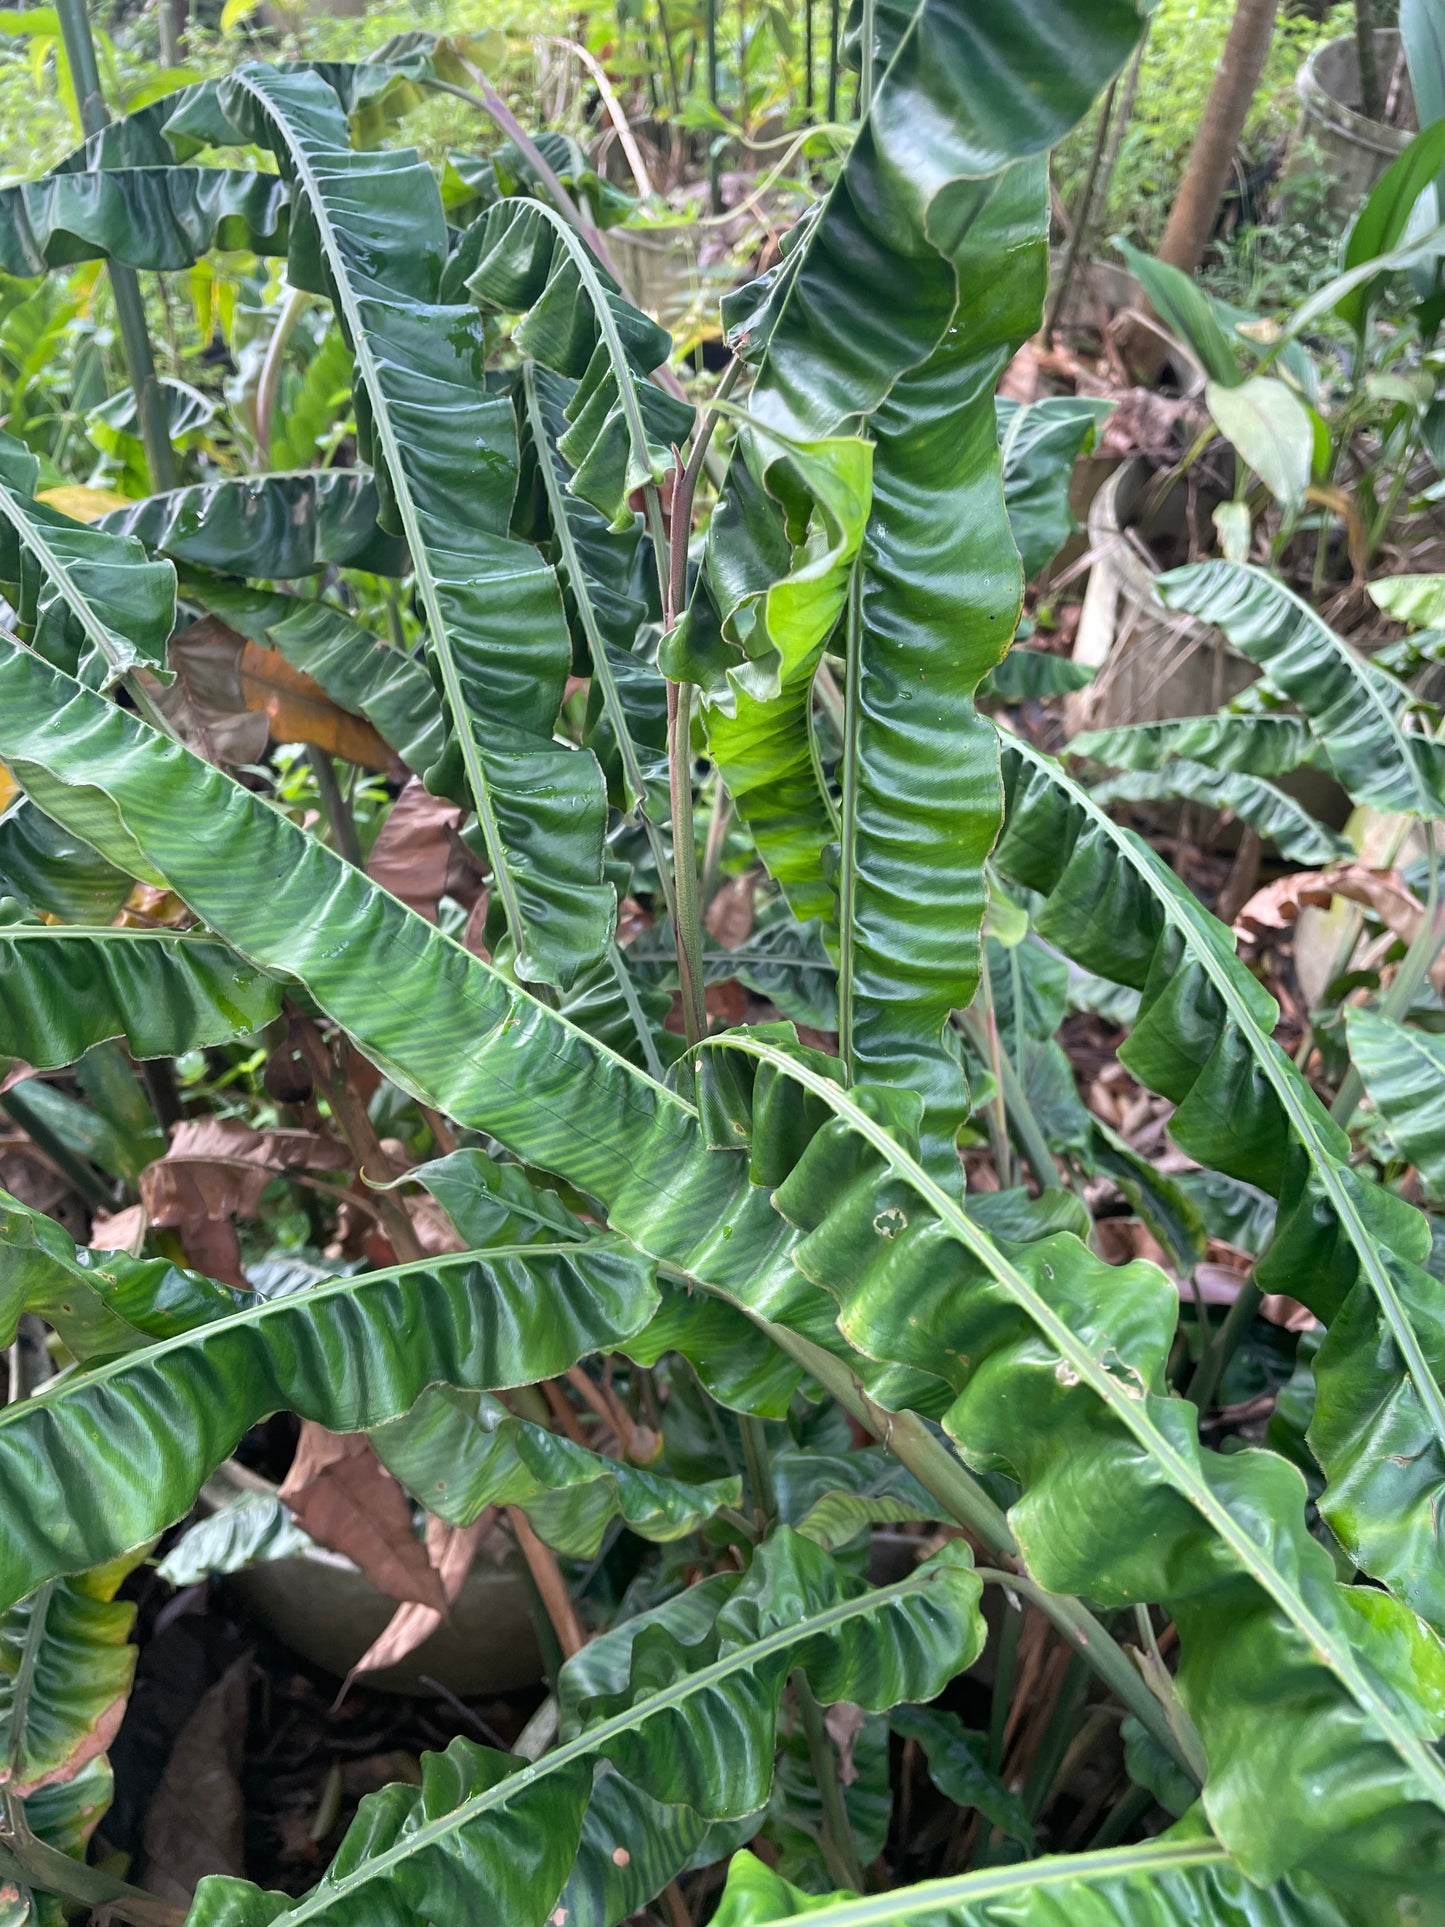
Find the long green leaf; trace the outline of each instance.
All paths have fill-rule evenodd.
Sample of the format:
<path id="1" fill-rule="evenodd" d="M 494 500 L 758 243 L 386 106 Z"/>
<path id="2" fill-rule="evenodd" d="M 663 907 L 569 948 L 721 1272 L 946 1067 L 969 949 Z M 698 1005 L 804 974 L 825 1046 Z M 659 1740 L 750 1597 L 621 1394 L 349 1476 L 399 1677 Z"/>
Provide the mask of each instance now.
<path id="1" fill-rule="evenodd" d="M 1069 742 L 1070 754 L 1089 757 L 1109 766 L 1132 770 L 1158 770 L 1176 757 L 1202 764 L 1219 773 L 1240 772 L 1269 780 L 1321 759 L 1323 754 L 1302 717 L 1276 714 L 1237 714 L 1226 712 L 1082 732 Z"/>
<path id="2" fill-rule="evenodd" d="M 1355 653 L 1304 601 L 1276 579 L 1253 565 L 1211 561 L 1178 569 L 1160 578 L 1159 595 L 1166 604 L 1220 628 L 1235 648 L 1261 666 L 1270 682 L 1305 715 L 1340 779 L 1356 802 L 1369 802 L 1381 809 L 1425 815 L 1445 815 L 1445 744 L 1404 731 L 1400 718 L 1413 699 L 1405 686 Z"/>
<path id="3" fill-rule="evenodd" d="M 32 497 L 39 467 L 36 458 L 10 436 L 0 436 L 0 583 L 16 611 L 21 634 L 53 662 L 92 686 L 105 688 L 137 664 L 160 665 L 174 619 L 175 576 L 168 564 L 150 562 L 137 542 L 76 521 Z"/>
<path id="4" fill-rule="evenodd" d="M 1003 501 L 993 388 L 1012 347 L 1036 325 L 1046 278 L 1047 195 L 1039 154 L 1070 127 L 1130 50 L 1141 23 L 1132 6 L 1093 8 L 1087 26 L 1066 6 L 1040 3 L 985 14 L 951 0 L 927 0 L 889 23 L 891 57 L 859 136 L 829 197 L 765 298 L 743 292 L 732 339 L 761 364 L 748 407 L 763 429 L 814 442 L 856 425 L 874 441 L 872 507 L 862 548 L 850 638 L 838 872 L 841 1028 L 846 1056 L 861 1075 L 908 1079 L 926 1092 L 930 1159 L 943 1168 L 968 1107 L 963 1076 L 945 1035 L 950 1009 L 968 1002 L 977 983 L 982 861 L 997 832 L 1001 802 L 992 729 L 974 712 L 974 691 L 1013 638 L 1023 586 Z M 760 715 L 747 715 L 746 746 L 778 737 L 761 797 L 783 822 L 790 865 L 819 876 L 830 832 L 827 794 L 808 767 L 807 711 L 813 664 L 802 649 L 803 680 L 757 696 Z M 740 488 L 733 516 L 720 510 L 709 538 L 708 577 L 725 635 L 768 579 L 765 494 Z M 747 790 L 729 769 L 728 725 L 709 718 L 709 741 L 755 835 Z M 764 436 L 746 457 L 766 489 L 775 455 Z M 825 913 L 775 870 L 800 918 Z M 807 640 L 820 648 L 828 620 Z M 746 723 L 740 696 L 733 730 Z"/>
<path id="5" fill-rule="evenodd" d="M 999 396 L 995 402 L 1001 453 L 1003 490 L 1011 528 L 1026 582 L 1033 579 L 1054 557 L 1077 527 L 1069 499 L 1076 460 L 1092 446 L 1096 432 L 1115 406 L 1110 400 L 1080 396 L 1045 396 L 1027 405 Z"/>
<path id="6" fill-rule="evenodd" d="M 175 271 L 189 268 L 214 248 L 273 255 L 286 253 L 288 199 L 285 185 L 277 177 L 252 170 L 166 166 L 62 174 L 0 190 L 0 271 L 26 278 L 86 260 L 111 259 L 144 270 Z"/>
<path id="7" fill-rule="evenodd" d="M 1038 932 L 1090 970 L 1142 991 L 1139 1015 L 1120 1055 L 1139 1080 L 1176 1102 L 1170 1133 L 1199 1162 L 1263 1188 L 1280 1201 L 1275 1236 L 1257 1275 L 1262 1286 L 1299 1296 L 1332 1330 L 1316 1362 L 1322 1393 L 1317 1453 L 1330 1481 L 1320 1507 L 1356 1561 L 1386 1581 L 1436 1625 L 1445 1625 L 1445 1589 L 1434 1547 L 1436 1510 L 1445 1484 L 1445 1416 L 1436 1286 L 1421 1267 L 1430 1249 L 1429 1225 L 1418 1212 L 1351 1169 L 1349 1141 L 1273 1038 L 1278 1007 L 1235 955 L 1232 938 L 1139 838 L 1121 829 L 1050 759 L 1018 740 L 1004 752 L 1009 814 L 996 860 L 1007 874 L 1047 894 Z"/>
<path id="8" fill-rule="evenodd" d="M 668 359 L 672 346 L 669 333 L 629 303 L 574 228 L 544 202 L 511 197 L 488 209 L 466 232 L 442 280 L 443 299 L 465 290 L 485 313 L 516 313 L 523 317 L 512 333 L 515 346 L 544 367 L 577 383 L 566 404 L 567 425 L 557 449 L 572 470 L 569 487 L 620 530 L 631 527 L 635 515 L 628 499 L 637 488 L 660 482 L 672 464 L 671 445 L 685 440 L 693 427 L 694 413 L 645 379 Z"/>
<path id="9" fill-rule="evenodd" d="M 737 1588 L 709 1594 L 711 1611 L 684 1645 L 662 1616 L 645 1615 L 589 1648 L 589 1686 L 613 1670 L 612 1690 L 582 1694 L 568 1665 L 559 1688 L 579 1730 L 534 1765 L 460 1741 L 424 1761 L 421 1789 L 397 1785 L 367 1799 L 323 1881 L 299 1902 L 227 1879 L 209 1878 L 199 1888 L 189 1927 L 299 1927 L 308 1920 L 339 1924 L 449 1912 L 481 1893 L 499 1920 L 543 1927 L 578 1851 L 595 1761 L 608 1760 L 632 1788 L 716 1820 L 754 1813 L 766 1800 L 772 1779 L 777 1707 L 788 1673 L 802 1666 L 820 1699 L 880 1708 L 936 1689 L 977 1652 L 982 1637 L 977 1578 L 956 1548 L 946 1549 L 900 1583 L 871 1592 L 809 1542 L 782 1528 L 759 1552 Z M 670 1865 L 653 1866 L 664 1882 L 691 1857 L 695 1833 Z M 608 1642 L 615 1643 L 615 1668 L 608 1669 Z"/>
<path id="10" fill-rule="evenodd" d="M 282 987 L 219 942 L 204 936 L 149 929 L 85 930 L 50 924 L 22 924 L 0 928 L 0 1055 L 20 1058 L 39 1070 L 69 1066 L 99 1041 L 122 1037 L 135 1058 L 161 1057 L 231 1041 L 261 1029 L 279 1014 Z"/>
<path id="11" fill-rule="evenodd" d="M 552 737 L 571 656 L 556 578 L 535 549 L 508 533 L 518 479 L 516 424 L 509 401 L 485 392 L 481 327 L 473 310 L 446 304 L 438 292 L 448 233 L 435 178 L 415 154 L 352 152 L 339 100 L 319 78 L 246 65 L 221 84 L 220 104 L 238 129 L 274 150 L 304 215 L 294 214 L 289 273 L 295 286 L 331 294 L 356 359 L 357 396 L 366 439 L 379 455 L 395 517 L 407 541 L 433 652 L 492 869 L 492 880 L 523 978 L 566 985 L 606 948 L 616 901 L 601 872 L 606 809 L 601 772 L 591 754 L 562 747 Z"/>
<path id="12" fill-rule="evenodd" d="M 203 1483 L 249 1426 L 274 1409 L 294 1410 L 337 1431 L 363 1430 L 402 1415 L 432 1382 L 487 1389 L 527 1384 L 565 1370 L 590 1351 L 611 1347 L 646 1323 L 658 1300 L 649 1265 L 614 1243 L 589 1245 L 502 1247 L 321 1282 L 300 1293 L 264 1300 L 187 1285 L 188 1323 L 55 1382 L 0 1414 L 0 1464 L 33 1501 L 0 1550 L 0 1598 L 12 1603 L 55 1574 L 79 1572 L 144 1542 L 185 1514 Z M 22 1285 L 40 1310 L 55 1306 L 62 1275 L 95 1293 L 102 1305 L 84 1313 L 62 1306 L 58 1329 L 107 1309 L 107 1270 L 55 1255 L 49 1234 L 36 1234 L 38 1242 L 20 1249 Z M 134 1272 L 121 1266 L 121 1293 L 134 1322 L 137 1292 Z M 101 1340 L 112 1346 L 116 1311 Z"/>

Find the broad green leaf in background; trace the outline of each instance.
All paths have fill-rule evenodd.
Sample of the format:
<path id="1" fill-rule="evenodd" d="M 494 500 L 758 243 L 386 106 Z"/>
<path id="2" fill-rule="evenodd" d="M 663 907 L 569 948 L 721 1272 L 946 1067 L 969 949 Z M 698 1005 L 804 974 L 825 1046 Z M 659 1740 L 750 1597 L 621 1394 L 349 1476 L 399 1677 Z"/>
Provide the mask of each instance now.
<path id="1" fill-rule="evenodd" d="M 1156 260 L 1119 236 L 1112 242 L 1143 287 L 1146 297 L 1170 331 L 1175 334 L 1201 367 L 1209 383 L 1221 388 L 1237 386 L 1243 378 L 1235 345 L 1223 327 L 1215 305 L 1208 293 L 1190 276 L 1167 263 Z"/>
<path id="2" fill-rule="evenodd" d="M 277 176 L 248 170 L 169 166 L 62 174 L 0 190 L 0 271 L 26 278 L 85 260 L 111 259 L 142 270 L 176 271 L 188 268 L 213 248 L 242 249 L 265 256 L 286 253 L 287 191 Z"/>
<path id="3" fill-rule="evenodd" d="M 1302 711 L 1342 782 L 1356 802 L 1371 802 L 1378 808 L 1422 815 L 1445 815 L 1445 745 L 1405 730 L 1402 719 L 1413 699 L 1405 686 L 1360 656 L 1301 599 L 1279 581 L 1253 566 L 1212 560 L 1175 570 L 1159 579 L 1159 594 L 1166 604 L 1221 629 L 1236 649 L 1260 666 L 1271 684 Z"/>
<path id="4" fill-rule="evenodd" d="M 1396 248 L 1406 237 L 1422 194 L 1436 181 L 1445 166 L 1445 120 L 1429 112 L 1426 103 L 1417 99 L 1421 130 L 1381 175 L 1354 221 L 1344 247 L 1340 266 L 1348 271 Z M 1336 304 L 1336 313 L 1359 334 L 1363 335 L 1380 284 L 1368 282 L 1348 288 Z M 1445 90 L 1439 91 L 1438 113 L 1445 115 Z M 1401 19 L 1408 8 L 1412 0 L 1405 0 Z"/>
<path id="5" fill-rule="evenodd" d="M 405 565 L 403 544 L 379 527 L 376 479 L 367 469 L 340 468 L 233 478 L 196 484 L 149 498 L 101 517 L 95 526 L 102 531 L 133 536 L 149 550 L 183 565 L 259 577 L 288 579 L 316 574 L 332 566 L 357 568 L 384 575 L 400 575 Z"/>
<path id="6" fill-rule="evenodd" d="M 1205 387 L 1206 404 L 1220 431 L 1288 514 L 1299 513 L 1310 481 L 1314 450 L 1314 428 L 1308 409 L 1291 388 L 1276 376 L 1259 375 L 1229 383 L 1210 380 Z"/>
<path id="7" fill-rule="evenodd" d="M 1153 770 L 1133 770 L 1093 786 L 1091 793 L 1100 805 L 1179 798 L 1197 802 L 1212 810 L 1232 814 L 1273 842 L 1283 858 L 1316 867 L 1355 853 L 1348 839 L 1324 827 L 1296 800 L 1270 782 L 1243 771 L 1222 771 L 1185 758 L 1172 758 Z"/>
<path id="8" fill-rule="evenodd" d="M 470 1525 L 487 1505 L 522 1505 L 539 1536 L 567 1556 L 588 1559 L 596 1556 L 607 1528 L 615 1517 L 642 1537 L 662 1544 L 696 1531 L 721 1506 L 740 1506 L 743 1486 L 737 1477 L 692 1486 L 606 1457 L 508 1412 L 503 1402 L 483 1392 L 433 1386 L 409 1413 L 371 1432 L 380 1459 L 429 1511 L 453 1525 Z"/>
<path id="9" fill-rule="evenodd" d="M 1434 1034 L 1400 1025 L 1366 1008 L 1351 1007 L 1345 1014 L 1352 1061 L 1358 1068 L 1370 1098 L 1386 1126 L 1398 1153 L 1415 1165 L 1428 1191 L 1437 1198 L 1445 1194 L 1445 1040 Z"/>
<path id="10" fill-rule="evenodd" d="M 1044 396 L 1028 405 L 998 396 L 995 403 L 1001 449 L 1003 490 L 1014 541 L 1019 552 L 1025 581 L 1031 581 L 1047 566 L 1078 526 L 1069 502 L 1076 460 L 1091 449 L 1097 432 L 1115 406 L 1109 399 L 1079 396 Z"/>
<path id="11" fill-rule="evenodd" d="M 1323 754 L 1304 719 L 1293 715 L 1237 715 L 1226 712 L 1079 733 L 1068 745 L 1071 755 L 1088 757 L 1113 767 L 1134 770 L 1159 770 L 1177 757 L 1203 765 L 1218 773 L 1239 772 L 1270 780 L 1322 759 Z"/>

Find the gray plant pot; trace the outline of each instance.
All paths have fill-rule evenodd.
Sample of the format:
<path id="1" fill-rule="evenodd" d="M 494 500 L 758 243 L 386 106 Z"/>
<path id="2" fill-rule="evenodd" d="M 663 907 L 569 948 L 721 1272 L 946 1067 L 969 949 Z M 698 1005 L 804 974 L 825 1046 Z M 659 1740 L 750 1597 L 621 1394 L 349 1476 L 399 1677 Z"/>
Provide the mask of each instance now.
<path id="1" fill-rule="evenodd" d="M 1403 127 L 1372 120 L 1361 113 L 1358 52 L 1352 35 L 1319 46 L 1301 68 L 1296 81 L 1300 115 L 1285 177 L 1295 178 L 1322 168 L 1327 180 L 1326 198 L 1331 211 L 1345 218 L 1357 211 L 1377 181 L 1414 135 L 1415 113 L 1408 75 L 1401 77 Z M 1377 70 L 1387 88 L 1399 54 L 1401 38 L 1395 29 L 1380 29 L 1375 32 Z"/>

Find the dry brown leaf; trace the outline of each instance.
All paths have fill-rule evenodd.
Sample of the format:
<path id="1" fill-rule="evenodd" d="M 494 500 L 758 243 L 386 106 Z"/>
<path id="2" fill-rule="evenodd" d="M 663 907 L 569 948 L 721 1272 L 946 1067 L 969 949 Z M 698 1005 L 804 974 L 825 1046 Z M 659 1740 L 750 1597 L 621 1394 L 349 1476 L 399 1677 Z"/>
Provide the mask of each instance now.
<path id="1" fill-rule="evenodd" d="M 488 1507 L 471 1526 L 453 1527 L 429 1514 L 425 1530 L 425 1550 L 439 1579 L 449 1608 L 458 1598 L 478 1547 L 496 1522 L 496 1508 Z M 383 1631 L 352 1668 L 343 1685 L 342 1695 L 357 1676 L 394 1666 L 427 1640 L 442 1622 L 445 1613 L 430 1606 L 409 1602 L 401 1604 Z"/>
<path id="2" fill-rule="evenodd" d="M 388 769 L 394 759 L 386 743 L 370 724 L 334 703 L 313 679 L 294 668 L 279 651 L 264 649 L 247 640 L 240 661 L 240 678 L 246 709 L 262 713 L 268 720 L 272 739 L 279 742 L 305 742 L 343 759 L 377 769 Z"/>
<path id="3" fill-rule="evenodd" d="M 478 897 L 482 869 L 458 835 L 463 813 L 457 806 L 426 791 L 418 779 L 412 777 L 404 787 L 374 843 L 365 870 L 374 882 L 435 924 L 440 897 L 445 894 L 468 906 Z"/>
<path id="4" fill-rule="evenodd" d="M 279 1493 L 303 1529 L 317 1542 L 350 1558 L 377 1589 L 396 1599 L 445 1611 L 447 1601 L 442 1582 L 421 1542 L 413 1535 L 411 1506 L 400 1484 L 379 1460 L 365 1433 L 334 1434 L 308 1419 L 302 1423 L 296 1456 Z"/>
<path id="5" fill-rule="evenodd" d="M 146 1167 L 138 1179 L 142 1203 L 153 1225 L 178 1232 L 189 1263 L 209 1276 L 240 1290 L 250 1289 L 241 1266 L 234 1218 L 254 1216 L 267 1185 L 275 1175 L 294 1170 L 341 1169 L 350 1163 L 350 1153 L 339 1142 L 308 1131 L 284 1129 L 257 1131 L 240 1120 L 209 1117 L 177 1123 L 167 1155 Z"/>
<path id="6" fill-rule="evenodd" d="M 5 1067 L 0 1078 L 0 1096 L 25 1080 L 36 1075 L 34 1067 L 19 1059 L 0 1059 L 0 1064 Z"/>
<path id="7" fill-rule="evenodd" d="M 1324 871 L 1291 873 L 1257 891 L 1242 908 L 1233 927 L 1238 936 L 1249 941 L 1290 927 L 1305 907 L 1328 908 L 1333 896 L 1343 896 L 1366 907 L 1408 944 L 1418 929 L 1424 910 L 1398 870 L 1373 868 L 1361 863 L 1348 863 Z"/>
<path id="8" fill-rule="evenodd" d="M 370 724 L 334 703 L 315 680 L 294 668 L 278 651 L 262 648 L 216 617 L 207 615 L 171 639 L 167 661 L 177 674 L 173 684 L 152 687 L 154 699 L 188 745 L 213 762 L 244 763 L 260 760 L 269 740 L 306 743 L 367 767 L 387 769 L 393 760 L 387 746 Z"/>
<path id="9" fill-rule="evenodd" d="M 19 792 L 19 787 L 10 772 L 4 765 L 0 763 L 0 810 L 4 809 Z"/>
<path id="10" fill-rule="evenodd" d="M 746 941 L 753 929 L 756 880 L 752 875 L 744 875 L 728 881 L 715 893 L 705 915 L 706 929 L 722 949 L 735 949 Z"/>
<path id="11" fill-rule="evenodd" d="M 233 1664 L 200 1699 L 176 1739 L 164 1773 L 147 1810 L 142 1834 L 148 1889 L 163 1901 L 189 1906 L 197 1883 L 206 1875 L 244 1876 L 245 1805 L 239 1777 L 244 1757 L 249 1702 L 250 1658 L 247 1654 Z"/>
<path id="12" fill-rule="evenodd" d="M 89 1248 L 106 1251 L 125 1251 L 135 1258 L 140 1256 L 147 1225 L 147 1217 L 144 1205 L 136 1204 L 125 1208 L 113 1214 L 98 1214 L 93 1218 Z"/>
<path id="13" fill-rule="evenodd" d="M 835 1702 L 827 1708 L 824 1718 L 825 1729 L 837 1748 L 839 1759 L 838 1776 L 844 1787 L 853 1784 L 857 1777 L 855 1758 L 856 1743 L 864 1724 L 864 1714 L 861 1708 L 850 1702 Z"/>
<path id="14" fill-rule="evenodd" d="M 245 764 L 259 761 L 266 751 L 270 732 L 266 715 L 248 710 L 241 684 L 240 665 L 245 639 L 216 617 L 206 616 L 171 638 L 166 656 L 176 678 L 168 687 L 152 686 L 153 699 L 186 745 L 213 763 Z"/>

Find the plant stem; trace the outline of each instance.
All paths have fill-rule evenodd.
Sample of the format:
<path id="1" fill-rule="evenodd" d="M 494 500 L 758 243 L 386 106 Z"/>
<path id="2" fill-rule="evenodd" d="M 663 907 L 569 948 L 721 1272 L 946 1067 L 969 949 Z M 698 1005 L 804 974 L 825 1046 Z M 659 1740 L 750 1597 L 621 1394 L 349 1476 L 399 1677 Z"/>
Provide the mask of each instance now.
<path id="1" fill-rule="evenodd" d="M 1002 1057 L 991 987 L 986 942 L 981 945 L 977 1012 L 969 1012 L 974 1019 L 970 1029 L 976 1044 L 980 1045 L 990 1065 L 994 1079 L 990 1124 L 999 1187 L 1002 1191 L 1011 1188 L 1013 1181 L 1012 1156 L 1008 1132 L 1008 1119 L 1004 1091 Z"/>
<path id="2" fill-rule="evenodd" d="M 866 118 L 872 103 L 874 86 L 876 27 L 875 22 L 875 0 L 862 0 L 861 15 L 861 62 L 859 92 L 859 120 Z"/>
<path id="3" fill-rule="evenodd" d="M 766 1530 L 768 1524 L 776 1514 L 777 1504 L 766 1438 L 762 1421 L 752 1415 L 739 1415 L 739 1427 L 754 1510 L 760 1530 Z"/>
<path id="4" fill-rule="evenodd" d="M 517 1505 L 507 1506 L 508 1522 L 525 1560 L 565 1660 L 574 1656 L 587 1643 L 555 1554 L 537 1536 L 523 1509 Z"/>
<path id="5" fill-rule="evenodd" d="M 839 868 L 839 967 L 837 988 L 839 1023 L 839 1052 L 851 1078 L 854 1073 L 853 1004 L 854 964 L 854 921 L 853 908 L 856 883 L 854 848 L 856 835 L 859 692 L 862 635 L 861 594 L 861 563 L 855 558 L 850 575 L 846 621 L 847 654 L 843 713 L 842 750 L 839 767 L 841 790 L 840 856 Z"/>
<path id="6" fill-rule="evenodd" d="M 659 1084 L 665 1079 L 665 1069 L 658 1055 L 652 1032 L 619 946 L 614 940 L 608 947 L 609 962 L 645 1060 L 648 1072 Z"/>
<path id="7" fill-rule="evenodd" d="M 1118 82 L 1117 78 L 1109 85 L 1100 107 L 1094 143 L 1072 235 L 1069 240 L 1061 272 L 1049 297 L 1042 325 L 1041 338 L 1045 348 L 1052 347 L 1055 331 L 1079 263 L 1084 256 L 1092 230 L 1092 213 L 1105 155 L 1110 139 Z"/>
<path id="8" fill-rule="evenodd" d="M 719 113 L 717 74 L 717 15 L 719 0 L 705 0 L 706 64 L 706 80 L 708 100 L 715 116 Z M 708 152 L 709 212 L 714 215 L 720 214 L 720 158 L 717 152 L 716 133 L 710 127 Z"/>
<path id="9" fill-rule="evenodd" d="M 826 117 L 830 123 L 837 121 L 840 47 L 840 0 L 829 0 L 829 38 L 826 105 Z"/>
<path id="10" fill-rule="evenodd" d="M 681 986 L 685 1035 L 690 1046 L 699 1042 L 707 1030 L 702 954 L 702 933 L 695 842 L 690 738 L 691 684 L 667 682 L 668 751 L 673 841 L 673 887 L 676 904 L 675 940 Z"/>
<path id="11" fill-rule="evenodd" d="M 1002 1768 L 1005 1735 L 1011 1704 L 1018 1646 L 1024 1623 L 1025 1615 L 1022 1606 L 1011 1605 L 1006 1599 L 1003 1610 L 990 1713 L 989 1744 L 988 1760 L 991 1771 L 997 1776 Z"/>
<path id="12" fill-rule="evenodd" d="M 313 1021 L 295 1014 L 292 1033 L 315 1078 L 329 1100 L 332 1115 L 356 1161 L 359 1176 L 366 1183 L 369 1165 L 375 1186 L 385 1186 L 395 1175 L 365 1106 L 346 1076 L 345 1061 L 339 1066 Z M 378 1187 L 370 1195 L 399 1263 L 419 1261 L 425 1255 L 410 1217 L 395 1191 Z M 351 1047 L 343 1041 L 344 1051 Z"/>
<path id="13" fill-rule="evenodd" d="M 164 395 L 158 384 L 137 270 L 114 259 L 106 264 L 113 294 L 124 359 L 132 387 L 152 491 L 165 492 L 176 486 L 176 472 Z M 65 52 L 78 104 L 83 132 L 88 138 L 100 132 L 110 121 L 103 95 L 85 0 L 55 0 Z"/>
<path id="14" fill-rule="evenodd" d="M 1136 1785 L 1131 1787 L 1106 1818 L 1095 1835 L 1088 1843 L 1087 1852 L 1113 1846 L 1120 1841 L 1127 1832 L 1147 1815 L 1155 1804 L 1155 1799 L 1150 1789 Z"/>
<path id="15" fill-rule="evenodd" d="M 1201 1414 L 1210 1408 L 1223 1372 L 1258 1310 L 1262 1295 L 1252 1275 L 1242 1285 L 1222 1324 L 1202 1356 L 1187 1388 L 1187 1396 Z"/>
<path id="16" fill-rule="evenodd" d="M 1030 1819 L 1037 1822 L 1047 1805 L 1077 1717 L 1087 1693 L 1089 1673 L 1082 1656 L 1076 1652 L 1072 1658 L 1051 1712 L 1023 1792 L 1023 1802 Z"/>
<path id="17" fill-rule="evenodd" d="M 255 420 L 258 466 L 263 470 L 270 469 L 273 421 L 287 347 L 302 313 L 313 297 L 302 290 L 290 288 L 268 343 L 256 393 Z"/>
<path id="18" fill-rule="evenodd" d="M 338 854 L 357 869 L 364 868 L 364 859 L 351 811 L 339 785 L 332 756 L 315 745 L 306 745 L 306 759 L 316 779 L 321 804 L 332 834 L 333 845 Z"/>
<path id="19" fill-rule="evenodd" d="M 1026 1092 L 1007 1054 L 997 1048 L 997 1034 L 991 1011 L 988 1024 L 976 1008 L 970 1007 L 961 1014 L 965 1030 L 977 1049 L 991 1062 L 1007 1115 L 1019 1137 L 1025 1156 L 1041 1190 L 1058 1185 L 1058 1169 Z"/>
<path id="20" fill-rule="evenodd" d="M 25 1823 L 23 1803 L 8 1794 L 3 1796 L 4 1819 L 0 1827 L 0 1879 L 21 1886 L 32 1885 L 95 1910 L 105 1910 L 113 1918 L 133 1923 L 135 1927 L 183 1927 L 185 1910 L 171 1905 L 37 1839 Z"/>
<path id="21" fill-rule="evenodd" d="M 866 1886 L 847 1813 L 836 1753 L 827 1731 L 823 1711 L 801 1667 L 793 1671 L 792 1684 L 823 1809 L 819 1843 L 831 1876 L 840 1886 L 861 1894 Z"/>
<path id="22" fill-rule="evenodd" d="M 31 1139 L 37 1148 L 74 1187 L 93 1209 L 108 1213 L 116 1210 L 117 1196 L 113 1189 L 88 1162 L 63 1143 L 40 1114 L 31 1108 L 21 1084 L 0 1096 L 0 1107 Z"/>
<path id="23" fill-rule="evenodd" d="M 715 768 L 713 805 L 705 844 L 701 888 L 701 896 L 704 906 L 710 903 L 716 885 L 730 818 L 730 799 L 720 770 Z"/>

